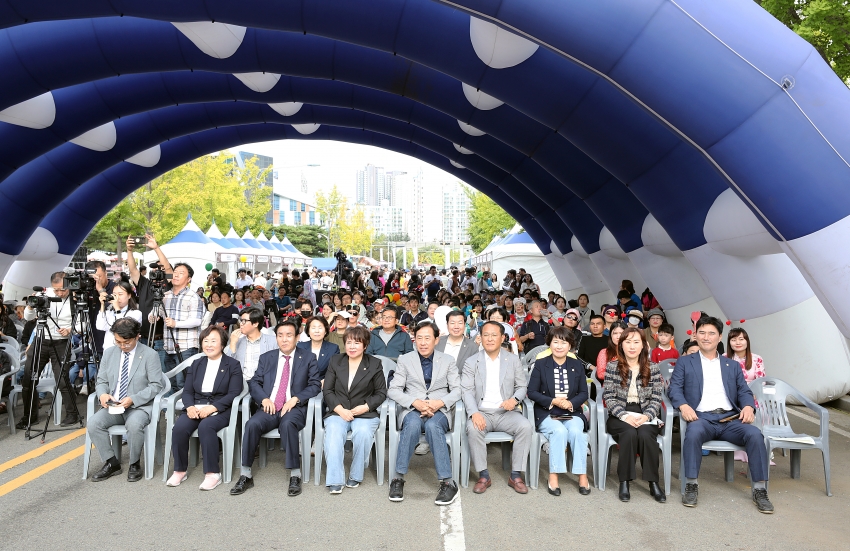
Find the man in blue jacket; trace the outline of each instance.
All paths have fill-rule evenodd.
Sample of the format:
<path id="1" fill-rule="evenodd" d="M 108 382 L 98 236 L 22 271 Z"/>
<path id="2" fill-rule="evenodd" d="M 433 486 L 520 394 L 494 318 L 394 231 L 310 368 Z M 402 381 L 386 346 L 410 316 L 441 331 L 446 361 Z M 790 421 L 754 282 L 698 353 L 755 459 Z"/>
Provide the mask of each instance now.
<path id="1" fill-rule="evenodd" d="M 755 402 L 738 363 L 719 354 L 716 348 L 721 339 L 723 326 L 720 320 L 714 317 L 704 316 L 697 321 L 695 338 L 699 346 L 699 352 L 684 356 L 678 360 L 671 378 L 668 394 L 673 406 L 679 410 L 682 418 L 688 423 L 682 450 L 686 483 L 682 504 L 688 507 L 696 507 L 698 496 L 698 477 L 702 456 L 702 445 L 709 440 L 723 440 L 746 448 L 751 476 L 753 482 L 752 499 L 760 512 L 769 514 L 775 511 L 768 497 L 765 482 L 767 478 L 767 455 L 762 432 L 752 424 L 755 418 Z"/>
<path id="2" fill-rule="evenodd" d="M 397 325 L 398 319 L 398 312 L 395 306 L 389 305 L 381 312 L 379 319 L 381 326 L 372 330 L 372 336 L 369 344 L 365 352 L 367 354 L 384 356 L 395 359 L 402 355 L 413 351 L 413 347 L 411 339 L 408 334 L 401 330 Z"/>

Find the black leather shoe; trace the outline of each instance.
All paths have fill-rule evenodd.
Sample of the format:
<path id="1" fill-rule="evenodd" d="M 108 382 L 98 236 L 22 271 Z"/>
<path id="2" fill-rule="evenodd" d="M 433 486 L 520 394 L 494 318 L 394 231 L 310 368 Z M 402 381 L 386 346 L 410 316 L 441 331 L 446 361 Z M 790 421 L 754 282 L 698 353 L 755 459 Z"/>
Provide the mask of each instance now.
<path id="1" fill-rule="evenodd" d="M 685 492 L 682 497 L 682 504 L 687 507 L 696 507 L 698 502 L 698 484 L 692 483 L 686 483 Z"/>
<path id="2" fill-rule="evenodd" d="M 65 427 L 76 425 L 80 423 L 79 415 L 68 415 L 60 424 L 60 426 Z"/>
<path id="3" fill-rule="evenodd" d="M 619 499 L 623 502 L 630 502 L 630 494 L 629 481 L 621 481 L 619 487 L 619 491 L 618 495 Z"/>
<path id="4" fill-rule="evenodd" d="M 586 487 L 579 485 L 578 490 L 579 493 L 584 496 L 588 495 L 591 493 L 591 489 L 589 485 Z"/>
<path id="5" fill-rule="evenodd" d="M 25 430 L 29 426 L 35 426 L 39 421 L 38 417 L 35 417 L 30 423 L 26 418 L 22 418 L 17 424 L 16 422 L 15 428 L 19 430 Z"/>
<path id="6" fill-rule="evenodd" d="M 549 494 L 557 497 L 561 495 L 561 491 L 560 487 L 552 488 L 547 484 L 547 489 Z"/>
<path id="7" fill-rule="evenodd" d="M 757 506 L 759 512 L 767 514 L 774 514 L 774 507 L 768 497 L 767 490 L 763 488 L 752 490 L 752 500 Z"/>
<path id="8" fill-rule="evenodd" d="M 649 482 L 649 488 L 650 494 L 657 502 L 662 503 L 666 503 L 666 495 L 664 491 L 660 488 L 657 482 Z"/>
<path id="9" fill-rule="evenodd" d="M 254 486 L 253 479 L 245 476 L 241 475 L 237 482 L 230 491 L 230 495 L 241 495 L 246 491 Z"/>
<path id="10" fill-rule="evenodd" d="M 114 464 L 111 460 L 106 462 L 98 472 L 94 474 L 91 480 L 94 482 L 102 481 L 122 472 L 120 464 L 116 462 Z"/>
<path id="11" fill-rule="evenodd" d="M 127 478 L 128 482 L 134 482 L 138 481 L 142 479 L 142 468 L 139 460 L 137 462 L 129 465 L 128 470 L 128 476 Z"/>
<path id="12" fill-rule="evenodd" d="M 302 478 L 295 476 L 291 476 L 288 489 L 288 497 L 294 497 L 300 495 L 302 491 Z"/>

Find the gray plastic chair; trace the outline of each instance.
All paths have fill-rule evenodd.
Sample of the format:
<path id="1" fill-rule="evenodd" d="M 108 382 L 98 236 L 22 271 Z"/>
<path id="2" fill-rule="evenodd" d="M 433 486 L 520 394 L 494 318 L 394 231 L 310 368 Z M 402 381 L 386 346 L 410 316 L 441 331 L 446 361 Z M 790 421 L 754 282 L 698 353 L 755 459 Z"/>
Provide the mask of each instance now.
<path id="1" fill-rule="evenodd" d="M 222 481 L 227 484 L 231 481 L 234 462 L 234 454 L 236 438 L 237 423 L 239 415 L 239 406 L 243 398 L 248 392 L 247 382 L 243 381 L 243 388 L 239 395 L 233 400 L 231 407 L 229 425 L 216 432 L 222 444 Z M 165 433 L 165 443 L 163 449 L 165 458 L 170 457 L 170 451 L 172 447 L 172 432 L 178 416 L 178 412 L 183 410 L 182 395 L 184 389 L 180 389 L 168 397 L 165 415 L 166 426 Z M 198 464 L 200 442 L 197 429 L 190 435 L 189 460 L 189 466 L 194 467 Z M 163 481 L 168 481 L 169 461 L 163 465 Z"/>
<path id="2" fill-rule="evenodd" d="M 161 408 L 153 409 L 151 413 L 152 417 L 159 417 L 170 409 L 174 411 L 175 407 L 174 405 L 179 396 L 175 399 L 174 394 L 167 396 L 163 396 L 159 403 Z M 169 383 L 178 373 L 183 371 L 197 359 L 205 355 L 202 353 L 198 353 L 186 359 L 169 371 L 164 374 L 169 379 Z M 170 444 L 160 446 L 160 435 L 155 435 L 156 440 L 155 445 L 155 456 L 156 464 L 163 464 L 167 456 L 170 452 Z M 166 436 L 170 440 L 170 430 Z M 168 469 L 164 468 L 164 475 Z"/>
<path id="3" fill-rule="evenodd" d="M 374 435 L 372 445 L 375 449 L 376 471 L 377 485 L 383 485 L 384 479 L 384 467 L 386 444 L 387 416 L 390 400 L 385 400 L 379 409 L 379 424 Z M 315 429 L 315 474 L 314 485 L 320 484 L 324 445 L 324 428 L 323 424 L 324 400 L 316 402 L 314 411 Z M 397 364 L 391 359 L 384 356 L 374 356 L 381 359 L 385 378 L 389 376 L 390 372 L 396 370 Z M 367 456 L 366 465 L 368 468 L 371 455 L 371 451 Z M 351 440 L 351 431 L 348 432 L 347 439 Z M 321 392 L 318 397 L 321 398 Z"/>
<path id="4" fill-rule="evenodd" d="M 54 425 L 60 425 L 63 408 L 63 398 L 61 392 L 57 392 L 57 385 L 53 374 L 52 363 L 48 362 L 42 372 L 41 376 L 36 385 L 36 391 L 40 393 L 48 392 L 56 396 L 54 411 Z M 11 413 L 17 405 L 18 396 L 23 390 L 21 384 L 14 384 L 12 389 L 8 397 L 7 410 Z"/>
<path id="5" fill-rule="evenodd" d="M 733 444 L 729 442 L 717 440 L 711 440 L 703 444 L 702 449 L 704 450 L 722 452 L 724 459 L 725 480 L 728 482 L 734 482 L 734 451 L 745 451 L 744 447 Z M 684 496 L 686 480 L 684 473 L 684 454 L 680 453 L 680 466 L 679 475 L 681 486 L 680 491 Z M 683 449 L 688 422 L 683 419 L 680 414 L 680 437 L 681 449 Z M 749 478 L 752 485 L 751 473 L 746 463 Z"/>
<path id="6" fill-rule="evenodd" d="M 463 488 L 468 486 L 471 460 L 466 430 L 466 426 L 469 422 L 465 407 L 461 399 L 456 405 L 456 409 L 460 409 L 461 431 L 461 471 L 460 475 Z M 502 466 L 503 470 L 509 473 L 512 469 L 511 461 L 513 438 L 509 433 L 495 431 L 489 432 L 485 435 L 485 444 L 497 443 L 501 443 Z M 530 471 L 529 463 L 527 457 L 526 462 L 526 468 L 527 478 Z"/>
<path id="7" fill-rule="evenodd" d="M 672 434 L 673 408 L 664 388 L 662 394 L 662 411 L 658 413 L 660 420 L 664 423 L 664 427 L 657 437 L 657 442 L 662 453 L 663 474 L 665 494 L 669 496 L 671 492 L 672 462 Z M 608 411 L 601 399 L 597 403 L 597 415 L 599 443 L 599 462 L 598 469 L 599 475 L 598 488 L 604 492 L 611 459 L 610 448 L 618 444 L 607 431 Z M 594 371 L 593 376 L 595 384 L 600 385 Z M 599 397 L 603 395 L 598 387 Z"/>
<path id="8" fill-rule="evenodd" d="M 665 389 L 669 387 L 670 380 L 678 359 L 668 359 L 658 363 L 659 369 L 664 380 Z"/>
<path id="9" fill-rule="evenodd" d="M 762 377 L 748 384 L 758 404 L 757 413 L 765 440 L 768 457 L 774 448 L 790 450 L 790 470 L 791 478 L 800 479 L 802 450 L 817 449 L 821 451 L 824 464 L 825 483 L 827 496 L 832 496 L 830 485 L 829 426 L 829 413 L 827 409 L 813 402 L 794 387 L 775 377 Z M 786 402 L 789 395 L 819 415 L 820 423 L 819 436 L 794 433 L 788 418 Z M 803 437 L 808 435 L 814 440 L 813 444 L 775 440 L 780 437 Z"/>
<path id="10" fill-rule="evenodd" d="M 460 470 L 461 448 L 461 440 L 460 429 L 462 422 L 460 409 L 456 405 L 452 414 L 454 418 L 452 430 L 447 432 L 445 436 L 451 454 L 452 476 L 455 481 L 459 480 Z M 400 409 L 394 401 L 388 400 L 387 420 L 389 427 L 389 470 L 390 476 L 394 471 L 397 458 L 401 426 L 398 421 Z M 423 433 L 420 437 L 420 443 L 428 443 Z"/>
<path id="11" fill-rule="evenodd" d="M 12 367 L 10 372 L 0 375 L 0 388 L 1 390 L 7 378 L 14 382 L 16 376 L 20 369 L 20 360 L 18 354 L 10 354 Z M 16 434 L 14 413 L 14 409 L 11 404 L 11 400 L 7 400 L 7 409 L 8 419 L 7 419 L 10 429 L 10 434 Z"/>
<path id="12" fill-rule="evenodd" d="M 537 355 L 549 348 L 548 345 L 542 345 L 534 348 L 529 351 L 522 356 L 521 362 L 522 366 L 527 370 L 525 371 L 530 371 L 533 365 L 536 360 Z"/>
<path id="13" fill-rule="evenodd" d="M 153 478 L 155 459 L 156 437 L 158 430 L 159 415 L 153 415 L 149 424 L 145 427 L 144 434 L 143 454 L 145 478 L 149 480 Z M 108 433 L 111 437 L 113 450 L 116 458 L 120 463 L 121 457 L 122 436 L 126 435 L 127 431 L 124 425 L 114 425 L 108 429 Z M 83 480 L 88 479 L 89 465 L 92 443 L 87 429 L 84 447 L 83 468 Z M 162 398 L 172 388 L 167 375 L 162 375 L 164 388 L 154 397 L 152 412 L 160 411 Z M 100 409 L 99 404 L 96 399 L 96 393 L 91 393 L 87 400 L 87 424 L 95 413 L 96 409 Z"/>
<path id="14" fill-rule="evenodd" d="M 598 489 L 598 433 L 596 401 L 588 398 L 589 414 L 588 445 L 591 451 L 591 466 L 595 485 Z M 548 440 L 543 434 L 535 430 L 531 444 L 529 460 L 528 483 L 529 487 L 537 489 L 539 480 L 541 457 L 541 450 Z M 525 398 L 527 415 L 533 426 L 535 423 L 533 409 L 533 403 L 529 398 Z M 587 378 L 588 385 L 597 385 L 597 396 L 601 396 L 601 389 L 598 382 L 593 379 Z M 567 464 L 570 465 L 570 453 L 586 453 L 585 450 L 568 450 Z"/>
<path id="15" fill-rule="evenodd" d="M 317 407 L 321 408 L 321 394 L 309 399 L 307 406 L 307 413 L 305 421 L 305 426 L 299 433 L 300 443 L 299 441 L 301 460 L 302 480 L 309 480 L 311 471 L 310 463 L 311 459 L 310 453 L 314 424 L 313 416 Z M 260 468 L 266 468 L 268 452 L 272 448 L 270 440 L 281 440 L 280 429 L 276 428 L 261 435 L 259 443 L 259 462 Z M 251 416 L 250 408 L 251 398 L 246 385 L 246 392 L 241 404 L 242 418 L 242 434 L 244 439 L 246 425 Z M 241 454 L 236 452 L 230 464 L 234 464 L 237 460 L 241 462 Z M 280 448 L 283 449 L 283 441 Z"/>

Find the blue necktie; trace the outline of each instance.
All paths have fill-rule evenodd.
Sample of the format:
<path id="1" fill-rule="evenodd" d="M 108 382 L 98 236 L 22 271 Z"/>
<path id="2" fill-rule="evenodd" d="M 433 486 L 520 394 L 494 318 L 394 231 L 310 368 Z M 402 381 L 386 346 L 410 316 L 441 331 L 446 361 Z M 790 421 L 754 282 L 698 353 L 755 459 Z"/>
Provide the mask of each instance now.
<path id="1" fill-rule="evenodd" d="M 127 397 L 127 393 L 129 382 L 129 360 L 130 354 L 127 352 L 123 352 L 123 361 L 120 376 L 120 381 L 118 401 L 121 401 Z"/>

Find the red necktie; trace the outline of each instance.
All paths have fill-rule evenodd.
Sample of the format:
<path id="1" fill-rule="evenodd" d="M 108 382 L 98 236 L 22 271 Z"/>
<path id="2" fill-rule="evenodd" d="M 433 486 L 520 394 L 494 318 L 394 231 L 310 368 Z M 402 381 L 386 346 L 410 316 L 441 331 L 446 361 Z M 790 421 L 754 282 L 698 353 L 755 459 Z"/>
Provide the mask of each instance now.
<path id="1" fill-rule="evenodd" d="M 280 410 L 286 401 L 286 396 L 290 372 L 290 356 L 284 354 L 285 362 L 282 371 L 278 390 L 274 405 L 276 410 Z"/>

